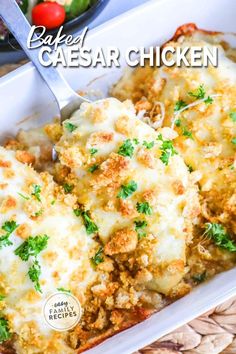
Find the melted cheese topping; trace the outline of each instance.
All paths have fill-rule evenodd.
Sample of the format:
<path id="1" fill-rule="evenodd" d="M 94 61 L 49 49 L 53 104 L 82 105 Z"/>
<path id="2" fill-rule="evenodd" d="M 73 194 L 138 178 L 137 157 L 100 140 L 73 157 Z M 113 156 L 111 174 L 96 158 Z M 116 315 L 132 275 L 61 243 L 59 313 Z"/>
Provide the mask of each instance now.
<path id="1" fill-rule="evenodd" d="M 32 168 L 17 161 L 13 152 L 0 148 L 0 228 L 7 221 L 14 220 L 18 226 L 10 236 L 11 245 L 0 249 L 0 293 L 6 294 L 4 314 L 9 320 L 11 331 L 17 334 L 14 345 L 18 353 L 72 353 L 64 340 L 65 334 L 54 332 L 45 324 L 43 316 L 42 309 L 45 299 L 59 288 L 69 289 L 80 301 L 82 308 L 85 301 L 85 294 L 88 287 L 97 277 L 90 261 L 91 254 L 97 246 L 96 242 L 86 234 L 81 218 L 74 215 L 73 210 L 75 200 L 74 196 L 62 194 L 48 174 L 37 174 Z M 35 291 L 34 285 L 27 275 L 32 260 L 24 262 L 19 256 L 14 254 L 14 250 L 30 236 L 42 235 L 47 234 L 49 238 L 47 247 L 39 254 L 38 259 L 42 272 L 40 279 L 42 294 Z M 37 185 L 41 186 L 40 201 L 32 195 L 32 185 Z M 5 232 L 1 229 L 1 237 Z M 38 211 L 40 216 L 35 216 Z"/>
<path id="2" fill-rule="evenodd" d="M 236 131 L 236 124 L 230 116 L 230 112 L 236 112 L 236 52 L 225 40 L 222 34 L 216 35 L 206 35 L 197 31 L 191 36 L 181 36 L 177 42 L 169 42 L 168 45 L 181 48 L 195 46 L 212 48 L 213 45 L 218 47 L 219 53 L 218 67 L 189 68 L 183 67 L 140 68 L 131 73 L 127 73 L 119 83 L 114 88 L 112 94 L 122 99 L 132 98 L 136 103 L 137 110 L 146 110 L 149 124 L 154 125 L 161 119 L 159 106 L 155 102 L 161 102 L 165 108 L 164 126 L 173 126 L 173 121 L 179 118 L 182 126 L 175 128 L 179 135 L 176 140 L 176 147 L 187 164 L 197 171 L 202 194 L 207 205 L 204 209 L 204 216 L 214 222 L 218 221 L 225 223 L 235 232 L 236 228 L 235 220 L 236 212 L 235 204 L 236 196 L 235 192 L 236 188 L 236 147 L 235 143 Z M 196 98 L 190 96 L 189 92 L 196 93 L 201 84 L 206 92 L 205 97 L 212 96 L 213 100 L 212 104 L 207 104 L 200 100 L 198 104 L 190 106 L 179 115 L 175 114 L 174 109 L 176 102 L 181 100 L 189 104 L 196 102 Z M 183 134 L 183 128 L 192 133 L 192 139 Z"/>
<path id="3" fill-rule="evenodd" d="M 68 121 L 64 123 L 64 133 L 57 147 L 61 163 L 71 168 L 72 172 L 68 180 L 73 185 L 79 201 L 85 210 L 88 210 L 98 229 L 99 236 L 105 246 L 103 251 L 109 256 L 133 258 L 136 265 L 136 280 L 150 288 L 167 294 L 178 284 L 184 274 L 186 237 L 191 238 L 191 231 L 188 227 L 188 221 L 198 214 L 198 202 L 196 190 L 189 177 L 188 169 L 179 155 L 170 156 L 168 167 L 160 160 L 162 143 L 158 138 L 158 134 L 151 128 L 136 118 L 133 105 L 129 102 L 122 103 L 114 99 L 107 99 L 91 104 L 84 103 L 78 112 Z M 137 184 L 137 190 L 125 199 L 119 198 L 118 195 L 123 186 L 127 186 L 132 180 Z M 135 221 L 146 221 L 147 225 L 144 229 L 146 236 L 139 240 L 135 227 Z M 123 156 L 119 153 L 119 149 L 128 138 L 133 148 L 130 156 Z M 152 209 L 149 216 L 138 211 L 138 203 L 147 203 Z M 167 128 L 160 131 L 165 139 L 172 135 L 173 131 Z M 146 141 L 155 145 L 149 149 L 142 144 Z M 68 128 L 68 123 L 75 128 L 72 133 Z M 91 172 L 92 165 L 97 167 L 95 171 Z M 146 276 L 142 276 L 146 268 Z"/>

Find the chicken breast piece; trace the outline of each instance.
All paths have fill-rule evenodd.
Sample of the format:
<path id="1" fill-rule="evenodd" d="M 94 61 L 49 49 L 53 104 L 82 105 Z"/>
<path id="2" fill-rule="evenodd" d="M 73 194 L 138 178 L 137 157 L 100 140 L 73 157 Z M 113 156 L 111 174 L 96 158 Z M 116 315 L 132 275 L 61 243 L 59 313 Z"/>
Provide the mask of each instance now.
<path id="1" fill-rule="evenodd" d="M 160 292 L 167 294 L 179 283 L 185 273 L 185 244 L 191 240 L 191 224 L 199 212 L 197 190 L 191 180 L 189 171 L 183 160 L 175 150 L 172 138 L 176 136 L 171 129 L 164 129 L 157 132 L 136 117 L 133 105 L 129 101 L 122 103 L 115 99 L 110 98 L 91 104 L 84 103 L 69 121 L 64 122 L 64 133 L 56 148 L 58 152 L 61 164 L 71 169 L 67 182 L 76 194 L 81 205 L 81 213 L 86 213 L 94 222 L 93 231 L 97 233 L 104 244 L 104 253 L 115 258 L 118 263 L 126 265 L 137 283 Z"/>
<path id="2" fill-rule="evenodd" d="M 76 198 L 71 195 L 64 194 L 47 173 L 41 174 L 36 173 L 31 167 L 18 161 L 19 154 L 0 147 L 0 289 L 1 299 L 0 306 L 10 332 L 15 334 L 14 347 L 19 354 L 46 352 L 51 353 L 74 353 L 65 340 L 67 333 L 59 333 L 54 331 L 47 326 L 43 316 L 42 310 L 45 300 L 59 289 L 67 289 L 79 300 L 83 309 L 86 298 L 85 294 L 89 287 L 95 280 L 97 276 L 90 259 L 99 245 L 88 236 L 81 217 L 74 215 L 73 210 L 76 204 Z"/>
<path id="3" fill-rule="evenodd" d="M 208 221 L 222 223 L 234 233 L 236 232 L 236 211 L 235 204 L 236 196 L 235 192 L 236 188 L 236 87 L 236 59 L 235 36 L 219 33 L 208 33 L 197 29 L 191 24 L 178 29 L 174 38 L 168 45 L 181 48 L 190 47 L 206 47 L 212 52 L 214 45 L 218 50 L 218 64 L 216 68 L 210 64 L 206 67 L 169 67 L 151 68 L 147 66 L 127 73 L 113 89 L 111 94 L 120 99 L 132 99 L 138 111 L 146 112 L 146 121 L 155 128 L 162 126 L 172 127 L 178 132 L 179 136 L 176 140 L 176 148 L 189 166 L 191 170 L 196 171 L 195 176 L 199 181 L 203 198 L 203 215 Z"/>

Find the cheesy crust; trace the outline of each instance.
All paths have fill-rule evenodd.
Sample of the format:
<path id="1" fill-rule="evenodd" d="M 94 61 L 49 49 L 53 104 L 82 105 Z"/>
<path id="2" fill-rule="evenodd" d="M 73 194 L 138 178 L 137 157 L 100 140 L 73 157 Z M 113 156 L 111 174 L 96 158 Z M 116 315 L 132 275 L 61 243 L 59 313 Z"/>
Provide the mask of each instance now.
<path id="1" fill-rule="evenodd" d="M 90 262 L 90 258 L 98 246 L 95 240 L 88 237 L 81 218 L 74 215 L 73 210 L 76 203 L 76 197 L 64 194 L 58 186 L 53 182 L 52 178 L 48 173 L 38 174 L 29 166 L 18 161 L 19 154 L 0 147 L 0 178 L 2 187 L 0 191 L 0 246 L 0 292 L 4 297 L 2 304 L 4 317 L 8 320 L 11 333 L 14 333 L 15 339 L 13 346 L 18 354 L 40 353 L 73 353 L 72 349 L 66 342 L 67 333 L 58 333 L 52 330 L 45 324 L 43 316 L 42 309 L 45 299 L 59 288 L 69 289 L 79 300 L 83 308 L 86 301 L 86 293 L 91 285 L 97 279 L 97 274 Z M 31 259 L 24 261 L 14 252 L 25 240 L 38 235 L 48 235 L 47 247 L 38 256 L 38 261 L 41 267 L 40 284 L 42 293 L 36 291 L 33 284 L 28 275 L 29 268 L 32 264 Z M 10 222 L 14 222 L 16 227 L 9 237 L 10 245 L 3 245 L 2 238 L 6 232 L 4 226 Z M 40 186 L 39 194 L 34 194 L 35 186 Z"/>
<path id="2" fill-rule="evenodd" d="M 60 162 L 71 169 L 66 181 L 74 186 L 73 190 L 84 210 L 88 210 L 98 229 L 99 238 L 103 242 L 105 255 L 113 256 L 118 263 L 128 263 L 129 270 L 134 273 L 134 281 L 145 268 L 151 275 L 143 282 L 142 286 L 163 293 L 167 295 L 180 281 L 185 273 L 185 256 L 186 239 L 191 240 L 191 232 L 186 222 L 197 217 L 199 209 L 197 190 L 190 178 L 190 174 L 181 157 L 176 153 L 169 157 L 167 165 L 161 160 L 162 153 L 161 147 L 170 129 L 155 131 L 136 117 L 133 105 L 128 101 L 123 103 L 111 98 L 91 104 L 83 104 L 80 109 L 69 121 L 64 123 L 64 133 L 56 146 L 59 156 Z M 121 195 L 130 183 L 135 186 L 135 190 L 129 195 Z M 142 230 L 137 229 L 139 225 L 143 225 L 145 237 L 141 236 Z M 68 130 L 68 123 L 76 128 L 72 132 Z"/>
<path id="3" fill-rule="evenodd" d="M 137 111 L 146 111 L 145 121 L 153 127 L 164 126 L 172 126 L 179 135 L 176 140 L 176 147 L 185 161 L 198 176 L 203 200 L 202 210 L 205 218 L 212 222 L 220 222 L 235 233 L 236 229 L 235 199 L 236 181 L 235 165 L 236 151 L 235 146 L 236 124 L 232 114 L 236 109 L 236 91 L 235 87 L 236 79 L 236 51 L 227 41 L 227 37 L 220 33 L 209 33 L 199 30 L 194 25 L 190 24 L 181 27 L 176 33 L 174 37 L 167 45 L 180 48 L 195 46 L 212 48 L 217 45 L 219 52 L 218 68 L 210 65 L 206 68 L 167 67 L 153 68 L 148 67 L 140 68 L 126 74 L 113 88 L 111 93 L 116 97 L 123 100 L 128 98 L 134 101 Z M 178 114 L 176 110 L 178 101 L 188 106 Z M 205 97 L 197 97 L 196 93 L 201 87 L 205 92 Z M 208 96 L 210 99 L 209 103 L 204 101 Z"/>

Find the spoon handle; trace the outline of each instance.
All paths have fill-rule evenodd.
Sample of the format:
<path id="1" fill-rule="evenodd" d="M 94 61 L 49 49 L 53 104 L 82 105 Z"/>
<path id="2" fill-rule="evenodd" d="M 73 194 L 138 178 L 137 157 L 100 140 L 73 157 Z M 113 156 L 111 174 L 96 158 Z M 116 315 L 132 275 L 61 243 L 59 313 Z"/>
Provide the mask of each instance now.
<path id="1" fill-rule="evenodd" d="M 0 0 L 0 17 L 1 17 L 24 51 L 33 63 L 55 97 L 59 107 L 60 111 L 70 102 L 76 99 L 78 99 L 78 95 L 75 93 L 64 79 L 58 70 L 52 67 L 44 67 L 40 62 L 38 56 L 40 48 L 28 49 L 27 44 L 27 40 L 31 27 L 29 23 L 17 4 L 14 0 Z M 33 38 L 37 38 L 36 36 Z"/>

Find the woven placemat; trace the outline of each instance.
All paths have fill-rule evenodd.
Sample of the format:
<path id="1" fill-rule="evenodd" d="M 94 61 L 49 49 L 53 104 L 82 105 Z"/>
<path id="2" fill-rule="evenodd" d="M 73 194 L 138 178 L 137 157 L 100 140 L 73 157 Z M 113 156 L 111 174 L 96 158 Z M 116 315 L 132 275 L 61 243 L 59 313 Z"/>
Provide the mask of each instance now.
<path id="1" fill-rule="evenodd" d="M 221 353 L 226 354 L 236 354 L 236 297 L 213 309 L 202 316 L 179 328 L 175 331 L 165 336 L 159 340 L 133 354 L 217 354 Z M 0 77 L 14 70 L 26 62 L 26 61 L 18 63 L 5 65 L 0 67 Z"/>

